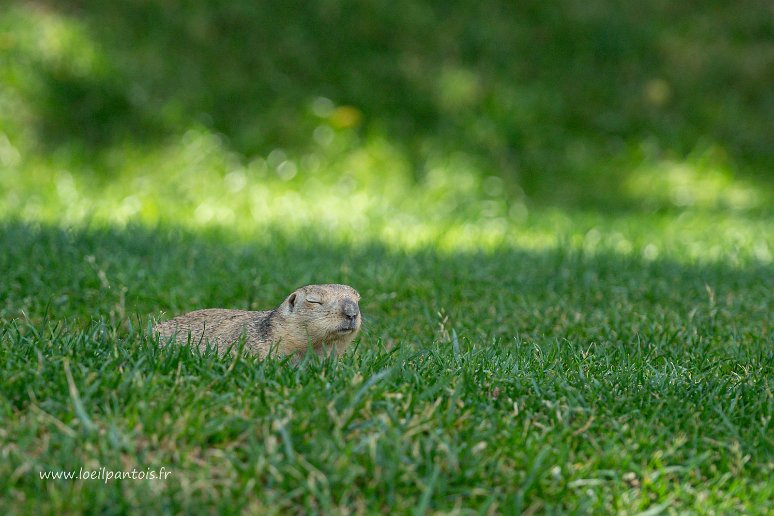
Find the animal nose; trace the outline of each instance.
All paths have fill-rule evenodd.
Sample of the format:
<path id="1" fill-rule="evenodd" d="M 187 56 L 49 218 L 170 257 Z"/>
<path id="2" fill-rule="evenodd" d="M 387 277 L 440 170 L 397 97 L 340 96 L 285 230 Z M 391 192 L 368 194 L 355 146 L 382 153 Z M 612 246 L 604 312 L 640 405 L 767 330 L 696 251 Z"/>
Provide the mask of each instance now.
<path id="1" fill-rule="evenodd" d="M 343 312 L 347 317 L 352 318 L 356 317 L 359 312 L 358 306 L 356 302 L 350 300 L 346 300 L 343 305 Z"/>

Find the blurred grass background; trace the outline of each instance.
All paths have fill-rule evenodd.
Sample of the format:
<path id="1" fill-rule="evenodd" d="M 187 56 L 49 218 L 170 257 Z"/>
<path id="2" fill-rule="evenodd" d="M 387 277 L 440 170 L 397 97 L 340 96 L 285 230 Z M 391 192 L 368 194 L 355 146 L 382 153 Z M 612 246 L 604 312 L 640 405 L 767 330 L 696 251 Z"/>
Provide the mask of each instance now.
<path id="1" fill-rule="evenodd" d="M 496 241 L 543 226 L 549 236 L 561 230 L 561 221 L 588 212 L 625 218 L 644 213 L 668 217 L 688 213 L 708 229 L 729 220 L 769 221 L 774 161 L 774 95 L 774 7 L 764 0 L 677 5 L 663 0 L 635 3 L 561 1 L 550 5 L 538 2 L 375 2 L 128 1 L 119 2 L 77 1 L 4 2 L 0 21 L 0 217 L 71 224 L 92 221 L 227 227 L 253 234 L 262 227 L 312 227 L 338 234 L 405 243 L 477 240 Z"/>

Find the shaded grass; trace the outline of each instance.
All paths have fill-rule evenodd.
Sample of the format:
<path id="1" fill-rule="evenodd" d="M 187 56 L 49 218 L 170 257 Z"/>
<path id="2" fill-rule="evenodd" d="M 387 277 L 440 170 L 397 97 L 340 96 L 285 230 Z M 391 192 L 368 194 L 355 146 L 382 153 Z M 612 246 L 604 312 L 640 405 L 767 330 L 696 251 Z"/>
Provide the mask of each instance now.
<path id="1" fill-rule="evenodd" d="M 773 351 L 770 329 L 771 267 L 750 260 L 733 267 L 724 261 L 693 263 L 585 251 L 566 242 L 538 252 L 496 247 L 487 252 L 402 251 L 376 244 L 362 245 L 318 241 L 311 232 L 289 237 L 278 231 L 247 243 L 216 233 L 205 235 L 139 228 L 70 230 L 5 223 L 0 231 L 4 285 L 0 293 L 2 323 L 0 413 L 2 417 L 0 479 L 5 507 L 63 511 L 153 509 L 170 512 L 196 509 L 297 511 L 454 510 L 634 511 L 652 509 L 768 512 L 772 510 L 774 445 L 771 431 Z M 355 350 L 338 360 L 311 360 L 296 368 L 275 360 L 219 358 L 180 347 L 160 348 L 143 334 L 148 318 L 163 309 L 175 312 L 208 305 L 263 308 L 277 303 L 293 285 L 326 280 L 350 283 L 362 292 L 365 328 Z M 168 481 L 41 481 L 37 471 L 105 467 L 116 469 L 169 468 L 174 474 Z"/>

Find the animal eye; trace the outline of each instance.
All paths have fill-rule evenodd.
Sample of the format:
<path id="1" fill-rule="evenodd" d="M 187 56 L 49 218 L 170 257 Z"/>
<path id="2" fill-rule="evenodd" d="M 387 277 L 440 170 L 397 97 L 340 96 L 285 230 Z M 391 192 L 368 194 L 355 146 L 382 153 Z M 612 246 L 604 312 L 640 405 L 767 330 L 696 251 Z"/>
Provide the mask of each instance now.
<path id="1" fill-rule="evenodd" d="M 311 304 L 322 304 L 322 302 L 320 299 L 314 298 L 308 298 L 306 301 Z"/>

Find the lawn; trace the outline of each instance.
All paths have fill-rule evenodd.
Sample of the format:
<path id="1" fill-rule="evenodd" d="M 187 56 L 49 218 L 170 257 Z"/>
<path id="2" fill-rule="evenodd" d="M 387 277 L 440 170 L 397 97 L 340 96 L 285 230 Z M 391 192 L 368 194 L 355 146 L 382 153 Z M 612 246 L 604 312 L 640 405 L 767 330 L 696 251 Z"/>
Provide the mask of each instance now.
<path id="1" fill-rule="evenodd" d="M 240 512 L 259 513 L 774 513 L 774 336 L 774 231 L 771 135 L 771 22 L 765 2 L 694 9 L 652 1 L 621 8 L 611 20 L 611 3 L 562 3 L 561 15 L 537 3 L 397 2 L 390 7 L 366 0 L 348 8 L 336 0 L 272 9 L 249 2 L 12 2 L 0 14 L 0 509 L 10 513 Z M 206 354 L 183 346 L 161 347 L 148 333 L 150 321 L 202 307 L 268 309 L 304 283 L 349 283 L 362 294 L 363 331 L 345 356 L 301 362 Z M 162 472 L 167 479 L 43 479 L 52 472 Z"/>
<path id="2" fill-rule="evenodd" d="M 643 258 L 644 247 L 624 256 L 615 251 L 615 231 L 599 220 L 593 228 L 538 250 L 502 245 L 475 251 L 400 250 L 379 244 L 352 244 L 319 239 L 312 233 L 263 235 L 260 242 L 221 235 L 141 228 L 64 230 L 54 227 L 7 222 L 0 231 L 3 249 L 2 342 L 2 487 L 8 507 L 59 511 L 153 509 L 175 512 L 207 507 L 225 510 L 451 510 L 467 508 L 505 512 L 532 510 L 631 512 L 651 509 L 766 512 L 773 510 L 772 384 L 774 361 L 771 332 L 772 270 L 738 248 L 738 260 L 691 261 L 686 255 Z M 327 279 L 350 283 L 362 291 L 365 328 L 354 351 L 337 360 L 312 360 L 298 367 L 275 360 L 221 358 L 178 347 L 161 349 L 146 334 L 148 317 L 206 306 L 265 308 L 278 303 L 292 286 Z M 100 469 L 168 469 L 174 474 L 167 481 L 42 481 L 38 471 Z M 725 241 L 720 235 L 683 244 L 710 248 Z"/>

